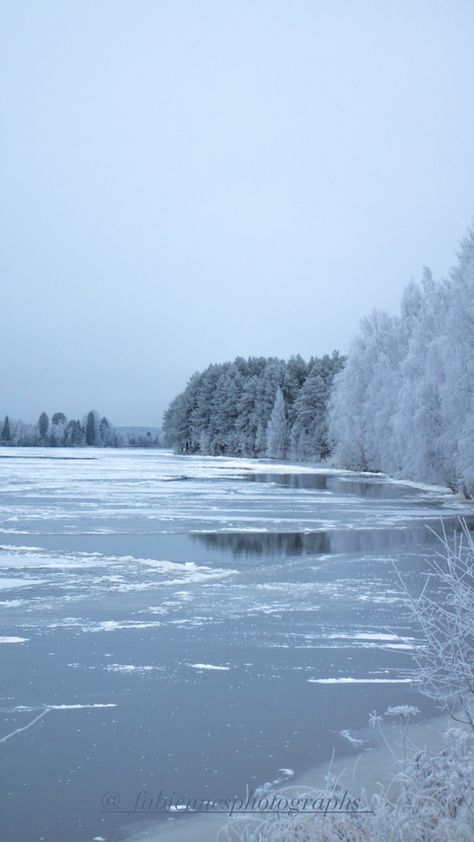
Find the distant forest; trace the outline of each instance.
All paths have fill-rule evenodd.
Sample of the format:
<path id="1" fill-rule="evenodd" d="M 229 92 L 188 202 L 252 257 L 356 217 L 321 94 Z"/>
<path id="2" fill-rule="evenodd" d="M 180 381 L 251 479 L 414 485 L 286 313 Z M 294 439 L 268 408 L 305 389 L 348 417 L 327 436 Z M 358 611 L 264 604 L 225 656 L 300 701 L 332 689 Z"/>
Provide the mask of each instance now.
<path id="1" fill-rule="evenodd" d="M 396 477 L 448 486 L 472 499 L 474 495 L 474 226 L 461 243 L 457 263 L 446 280 L 437 281 L 426 268 L 419 283 L 411 282 L 403 293 L 400 317 L 376 310 L 362 320 L 360 330 L 351 346 L 347 360 L 337 352 L 307 361 L 298 355 L 287 359 L 255 357 L 212 365 L 191 377 L 185 389 L 173 399 L 164 415 L 162 442 L 156 430 L 117 428 L 93 410 L 81 420 L 68 420 L 63 412 L 56 412 L 50 420 L 44 411 L 35 425 L 6 419 L 0 427 L 0 445 L 44 446 L 155 447 L 163 444 L 180 453 L 299 459 L 319 462 L 331 455 L 335 464 L 355 470 L 384 472 Z"/>
<path id="2" fill-rule="evenodd" d="M 328 406 L 334 378 L 344 367 L 345 359 L 335 350 L 330 357 L 312 358 L 307 362 L 300 355 L 292 357 L 287 361 L 275 358 L 237 358 L 232 362 L 210 365 L 205 371 L 193 375 L 182 393 L 172 401 L 164 416 L 163 430 L 165 444 L 182 453 L 196 453 L 218 455 L 265 456 L 277 458 L 323 459 L 332 451 L 328 427 Z"/>
<path id="3" fill-rule="evenodd" d="M 74 447 L 89 446 L 118 448 L 123 447 L 157 447 L 161 445 L 159 433 L 156 429 L 148 430 L 144 428 L 115 428 L 106 417 L 102 417 L 94 410 L 90 410 L 82 420 L 68 420 L 63 412 L 55 412 L 50 419 L 46 412 L 41 413 L 36 424 L 29 424 L 19 420 L 11 420 L 7 414 L 0 428 L 0 445 L 62 447 Z"/>

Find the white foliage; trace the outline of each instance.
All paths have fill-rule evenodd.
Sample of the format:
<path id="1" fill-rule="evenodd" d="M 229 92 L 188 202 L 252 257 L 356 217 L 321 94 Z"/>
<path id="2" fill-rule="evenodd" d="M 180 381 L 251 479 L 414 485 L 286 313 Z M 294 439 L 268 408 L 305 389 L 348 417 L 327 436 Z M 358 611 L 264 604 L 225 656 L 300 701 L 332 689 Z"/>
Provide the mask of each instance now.
<path id="1" fill-rule="evenodd" d="M 282 391 L 278 388 L 274 405 L 267 429 L 267 455 L 272 458 L 284 458 L 287 450 L 288 436 L 288 427 L 286 406 Z"/>
<path id="2" fill-rule="evenodd" d="M 418 623 L 423 634 L 423 645 L 414 651 L 414 658 L 417 666 L 416 679 L 422 691 L 427 695 L 441 702 L 443 706 L 453 717 L 470 725 L 474 732 L 474 541 L 464 521 L 461 521 L 463 531 L 450 542 L 445 534 L 442 539 L 441 550 L 435 556 L 427 561 L 427 577 L 424 589 L 418 598 L 413 598 L 404 582 L 405 595 L 409 602 L 413 617 Z"/>
<path id="3" fill-rule="evenodd" d="M 400 318 L 394 318 L 382 313 L 375 313 L 362 321 L 360 332 L 353 343 L 346 367 L 336 378 L 330 420 L 330 434 L 336 445 L 336 456 L 341 463 L 350 468 L 381 471 L 424 482 L 443 483 L 472 497 L 474 491 L 474 280 L 474 228 L 462 243 L 458 264 L 447 281 L 436 283 L 426 268 L 420 286 L 412 282 L 404 292 Z"/>

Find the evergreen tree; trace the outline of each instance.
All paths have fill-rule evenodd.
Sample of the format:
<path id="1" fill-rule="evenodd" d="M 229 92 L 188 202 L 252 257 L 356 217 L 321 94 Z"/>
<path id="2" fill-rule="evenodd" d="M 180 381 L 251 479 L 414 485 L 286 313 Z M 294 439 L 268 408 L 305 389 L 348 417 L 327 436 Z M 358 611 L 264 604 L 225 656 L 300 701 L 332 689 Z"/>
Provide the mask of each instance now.
<path id="1" fill-rule="evenodd" d="M 258 425 L 257 410 L 258 376 L 254 375 L 248 377 L 243 385 L 239 401 L 237 407 L 237 416 L 235 422 L 235 426 L 237 437 L 237 449 L 240 454 L 253 456 L 256 455 L 256 441 Z"/>
<path id="2" fill-rule="evenodd" d="M 217 382 L 222 371 L 222 366 L 218 365 L 211 365 L 199 376 L 199 380 L 195 402 L 191 415 L 191 436 L 193 448 L 199 450 L 203 454 L 210 452 L 210 438 L 208 433 L 212 412 L 213 398 Z"/>
<path id="3" fill-rule="evenodd" d="M 103 417 L 100 422 L 99 427 L 99 432 L 100 444 L 105 447 L 109 445 L 111 441 L 111 432 L 110 425 L 106 417 Z"/>
<path id="4" fill-rule="evenodd" d="M 326 356 L 320 360 L 312 357 L 310 366 L 299 356 L 293 357 L 287 362 L 274 358 L 253 357 L 246 359 L 238 357 L 231 363 L 215 364 L 208 367 L 204 372 L 193 375 L 183 392 L 175 397 L 164 414 L 163 430 L 166 444 L 181 452 L 258 456 L 267 453 L 267 432 L 274 407 L 278 390 L 282 391 L 289 426 L 290 418 L 295 419 L 292 438 L 294 454 L 301 458 L 322 458 L 329 452 L 327 429 L 327 407 L 334 375 L 344 366 L 344 359 L 335 351 L 331 357 Z M 316 364 L 320 373 L 318 407 L 311 406 L 304 421 L 297 417 L 305 403 L 299 400 L 302 390 L 311 391 L 311 382 L 306 385 L 310 373 Z"/>
<path id="5" fill-rule="evenodd" d="M 267 455 L 272 458 L 285 458 L 287 449 L 287 417 L 285 400 L 281 389 L 278 388 L 274 405 L 267 430 Z"/>
<path id="6" fill-rule="evenodd" d="M 237 437 L 236 424 L 241 387 L 241 378 L 236 366 L 231 364 L 222 374 L 217 382 L 212 407 L 212 416 L 210 424 L 210 429 L 212 452 L 217 455 L 227 453 L 237 453 Z"/>
<path id="7" fill-rule="evenodd" d="M 57 412 L 52 415 L 49 437 L 49 442 L 50 446 L 58 446 L 66 444 L 66 435 L 67 419 L 64 413 L 61 412 Z"/>
<path id="8" fill-rule="evenodd" d="M 90 446 L 95 446 L 98 444 L 97 417 L 96 419 L 97 413 L 94 411 L 89 411 L 86 421 L 85 432 L 85 436 L 86 444 Z"/>
<path id="9" fill-rule="evenodd" d="M 12 437 L 10 423 L 8 415 L 6 414 L 2 430 L 1 440 L 7 442 L 11 442 Z"/>
<path id="10" fill-rule="evenodd" d="M 328 385 L 323 378 L 322 364 L 318 361 L 311 370 L 299 393 L 294 405 L 294 414 L 295 420 L 291 431 L 292 451 L 297 458 L 320 459 L 327 453 L 327 427 L 326 408 L 329 395 Z"/>
<path id="11" fill-rule="evenodd" d="M 42 412 L 39 418 L 38 424 L 38 428 L 40 443 L 43 444 L 46 442 L 48 432 L 49 424 L 49 420 L 48 415 L 44 412 Z"/>
<path id="12" fill-rule="evenodd" d="M 165 443 L 182 453 L 195 452 L 199 446 L 197 435 L 192 419 L 197 403 L 198 388 L 202 375 L 196 373 L 190 379 L 185 390 L 174 399 L 164 414 L 163 429 Z"/>
<path id="13" fill-rule="evenodd" d="M 85 439 L 85 433 L 83 429 L 79 420 L 71 420 L 67 425 L 65 433 L 65 443 L 70 446 L 80 446 L 84 443 Z"/>

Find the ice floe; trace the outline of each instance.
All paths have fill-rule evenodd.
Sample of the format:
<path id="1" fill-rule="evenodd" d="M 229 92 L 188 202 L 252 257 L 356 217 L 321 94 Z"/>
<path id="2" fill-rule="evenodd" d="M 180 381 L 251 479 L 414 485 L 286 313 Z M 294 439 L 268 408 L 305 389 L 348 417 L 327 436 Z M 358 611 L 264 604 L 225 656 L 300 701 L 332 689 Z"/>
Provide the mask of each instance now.
<path id="1" fill-rule="evenodd" d="M 27 638 L 15 636 L 0 636 L 0 644 L 9 644 L 24 643 L 28 641 L 29 639 Z"/>
<path id="2" fill-rule="evenodd" d="M 331 678 L 307 679 L 308 683 L 327 684 L 413 684 L 412 679 L 402 678 L 397 679 L 379 678 L 365 678 L 343 677 L 338 678 Z"/>

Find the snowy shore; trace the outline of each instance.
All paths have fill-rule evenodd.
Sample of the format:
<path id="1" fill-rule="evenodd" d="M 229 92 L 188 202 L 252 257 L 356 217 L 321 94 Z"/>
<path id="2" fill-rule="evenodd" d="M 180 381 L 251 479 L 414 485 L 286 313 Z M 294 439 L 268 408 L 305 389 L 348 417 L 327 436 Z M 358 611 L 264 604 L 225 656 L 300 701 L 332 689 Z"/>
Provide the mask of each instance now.
<path id="1" fill-rule="evenodd" d="M 355 798 L 361 798 L 361 803 L 381 790 L 381 786 L 388 786 L 400 770 L 400 766 L 394 758 L 394 753 L 401 763 L 403 752 L 401 741 L 401 730 L 399 724 L 385 724 L 384 733 L 389 748 L 379 734 L 368 728 L 347 739 L 355 745 L 360 742 L 362 750 L 336 756 L 331 763 L 321 763 L 294 778 L 285 785 L 271 790 L 270 794 L 287 792 L 291 786 L 291 797 L 304 796 L 310 791 L 327 789 L 326 779 L 329 771 L 336 779 L 342 791 L 346 790 Z M 232 820 L 225 816 L 199 815 L 191 818 L 180 816 L 140 829 L 138 823 L 126 838 L 126 842 L 215 842 L 220 831 Z M 445 732 L 456 724 L 448 715 L 443 714 L 419 722 L 413 721 L 408 730 L 406 759 L 423 750 L 437 753 L 445 744 Z M 239 836 L 230 834 L 227 839 L 237 842 Z M 321 818 L 315 815 L 315 823 Z"/>

